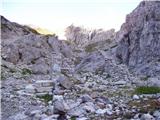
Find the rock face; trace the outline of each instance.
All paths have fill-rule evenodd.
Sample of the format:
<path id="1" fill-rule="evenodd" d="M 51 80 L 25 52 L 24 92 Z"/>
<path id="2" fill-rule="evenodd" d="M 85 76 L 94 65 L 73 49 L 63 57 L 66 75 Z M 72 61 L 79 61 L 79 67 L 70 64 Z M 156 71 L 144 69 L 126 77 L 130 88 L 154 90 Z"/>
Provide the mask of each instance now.
<path id="1" fill-rule="evenodd" d="M 1 36 L 2 34 L 1 38 L 3 39 L 7 39 L 12 38 L 13 40 L 14 36 L 21 36 L 30 34 L 34 33 L 32 34 L 40 34 L 35 30 L 26 26 L 23 26 L 13 22 L 11 22 L 2 16 L 1 17 L 1 29 L 2 27 L 1 32 L 2 32 Z"/>
<path id="2" fill-rule="evenodd" d="M 117 58 L 119 62 L 127 64 L 132 70 L 139 74 L 142 74 L 150 76 L 155 76 L 159 74 L 160 74 L 160 1 L 144 1 L 140 3 L 140 4 L 135 10 L 126 17 L 126 22 L 122 25 L 120 30 L 117 34 L 116 39 L 119 42 L 116 53 L 116 58 Z"/>
<path id="3" fill-rule="evenodd" d="M 92 43 L 93 44 L 95 42 L 106 41 L 104 42 L 111 43 L 113 41 L 115 34 L 115 33 L 114 29 L 110 29 L 112 30 L 105 31 L 101 29 L 89 30 L 82 27 L 77 27 L 73 25 L 70 26 L 66 28 L 66 33 L 65 35 L 67 39 L 68 40 L 73 43 L 77 45 L 79 47 L 83 47 L 87 45 Z"/>

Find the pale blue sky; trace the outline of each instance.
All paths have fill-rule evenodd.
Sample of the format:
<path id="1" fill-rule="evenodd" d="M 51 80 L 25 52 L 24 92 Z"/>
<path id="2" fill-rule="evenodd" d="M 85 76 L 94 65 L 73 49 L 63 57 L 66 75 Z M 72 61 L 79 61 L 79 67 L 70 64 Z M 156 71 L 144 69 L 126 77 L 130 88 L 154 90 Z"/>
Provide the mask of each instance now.
<path id="1" fill-rule="evenodd" d="M 125 16 L 129 13 L 139 4 L 141 0 L 2 0 L 2 12 L 1 14 L 10 20 L 22 24 L 30 24 L 38 26 L 49 29 L 56 33 L 61 37 L 63 36 L 65 28 L 73 23 L 73 24 L 78 25 L 84 26 L 85 27 L 95 29 L 93 28 L 98 28 L 109 29 L 114 28 L 118 31 L 121 25 L 125 20 Z"/>

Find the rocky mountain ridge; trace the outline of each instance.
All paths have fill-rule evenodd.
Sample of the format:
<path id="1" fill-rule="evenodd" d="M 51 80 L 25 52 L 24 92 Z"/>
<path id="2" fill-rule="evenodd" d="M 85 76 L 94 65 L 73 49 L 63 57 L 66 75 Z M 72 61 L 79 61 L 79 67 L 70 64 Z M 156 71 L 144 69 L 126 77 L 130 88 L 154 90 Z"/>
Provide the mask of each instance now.
<path id="1" fill-rule="evenodd" d="M 67 40 L 59 40 L 57 36 L 53 35 L 43 35 L 39 34 L 32 29 L 15 23 L 13 23 L 1 16 L 2 47 L 1 51 L 2 65 L 1 63 L 2 94 L 2 120 L 91 120 L 119 120 L 123 119 L 132 120 L 160 120 L 160 94 L 159 57 L 159 45 L 160 35 L 159 31 L 160 5 L 160 1 L 142 1 L 138 7 L 130 14 L 126 16 L 126 21 L 122 26 L 120 31 L 116 33 L 112 30 L 107 31 L 99 30 L 95 30 L 91 31 L 84 28 L 78 27 L 71 25 L 66 30 L 66 36 Z"/>
<path id="2" fill-rule="evenodd" d="M 11 39 L 9 38 L 14 39 L 14 36 L 16 36 L 16 37 L 25 35 L 32 34 L 32 33 L 35 34 L 39 34 L 37 31 L 29 27 L 20 25 L 16 23 L 12 22 L 11 22 L 8 20 L 3 16 L 1 16 L 1 36 L 2 40 L 5 39 Z"/>

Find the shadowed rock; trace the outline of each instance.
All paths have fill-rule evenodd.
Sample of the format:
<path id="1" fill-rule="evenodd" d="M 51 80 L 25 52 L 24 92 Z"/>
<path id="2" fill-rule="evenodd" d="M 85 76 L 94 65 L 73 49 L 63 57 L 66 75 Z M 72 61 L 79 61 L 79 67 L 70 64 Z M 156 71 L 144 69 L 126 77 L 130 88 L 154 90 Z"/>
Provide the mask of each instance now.
<path id="1" fill-rule="evenodd" d="M 119 42 L 116 53 L 116 58 L 117 58 L 119 62 L 127 64 L 132 70 L 139 74 L 141 74 L 153 76 L 160 74 L 160 1 L 144 1 L 140 3 L 140 4 L 135 10 L 126 17 L 126 22 L 122 25 L 120 30 L 117 34 L 116 39 Z"/>

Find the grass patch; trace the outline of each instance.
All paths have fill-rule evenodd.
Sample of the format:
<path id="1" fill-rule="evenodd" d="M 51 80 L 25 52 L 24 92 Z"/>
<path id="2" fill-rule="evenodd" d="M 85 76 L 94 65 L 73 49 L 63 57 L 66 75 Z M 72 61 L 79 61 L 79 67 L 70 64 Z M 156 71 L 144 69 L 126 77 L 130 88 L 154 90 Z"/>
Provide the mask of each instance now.
<path id="1" fill-rule="evenodd" d="M 71 40 L 64 40 L 64 42 L 68 45 L 72 45 L 73 44 Z"/>
<path id="2" fill-rule="evenodd" d="M 5 80 L 6 78 L 1 72 L 1 80 Z"/>
<path id="3" fill-rule="evenodd" d="M 26 68 L 23 68 L 21 73 L 23 74 L 21 75 L 31 75 L 32 73 L 32 71 Z"/>
<path id="4" fill-rule="evenodd" d="M 144 86 L 140 86 L 142 87 L 138 87 L 135 89 L 135 93 L 140 94 L 153 94 L 160 93 L 160 87 L 152 87 Z"/>
<path id="5" fill-rule="evenodd" d="M 88 52 L 92 52 L 96 50 L 97 43 L 91 43 L 93 44 L 89 44 L 89 45 L 85 47 L 85 51 Z"/>
<path id="6" fill-rule="evenodd" d="M 76 120 L 76 118 L 77 117 L 73 116 L 72 115 L 71 120 Z"/>
<path id="7" fill-rule="evenodd" d="M 11 31 L 13 30 L 6 24 L 1 24 L 1 30 L 6 30 L 7 29 Z"/>
<path id="8" fill-rule="evenodd" d="M 123 119 L 130 119 L 134 117 L 134 113 L 128 113 L 130 112 L 126 113 L 123 115 Z"/>
<path id="9" fill-rule="evenodd" d="M 160 108 L 160 106 L 158 100 L 154 99 L 149 99 L 147 100 L 141 100 L 140 102 L 136 101 L 131 101 L 127 104 L 132 108 L 133 106 L 135 107 L 140 110 L 138 111 L 141 113 L 151 113 L 155 111 L 155 110 L 159 110 Z"/>
<path id="10" fill-rule="evenodd" d="M 41 99 L 45 102 L 47 103 L 52 100 L 52 97 L 54 96 L 47 94 L 46 94 L 42 96 L 36 96 Z"/>

